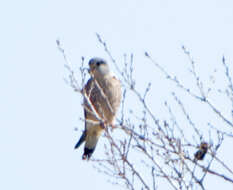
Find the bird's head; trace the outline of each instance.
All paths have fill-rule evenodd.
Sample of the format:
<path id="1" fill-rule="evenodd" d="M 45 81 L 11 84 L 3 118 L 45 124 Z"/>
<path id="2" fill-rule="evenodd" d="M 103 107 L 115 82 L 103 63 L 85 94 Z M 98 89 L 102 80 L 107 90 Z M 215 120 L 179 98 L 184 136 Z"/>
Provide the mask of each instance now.
<path id="1" fill-rule="evenodd" d="M 208 143 L 204 142 L 203 141 L 200 145 L 200 149 L 204 151 L 207 151 L 209 147 Z"/>
<path id="2" fill-rule="evenodd" d="M 109 67 L 107 63 L 104 59 L 100 58 L 96 58 L 98 57 L 90 59 L 89 64 L 89 73 L 95 77 L 100 77 L 106 75 L 110 73 L 110 71 Z"/>

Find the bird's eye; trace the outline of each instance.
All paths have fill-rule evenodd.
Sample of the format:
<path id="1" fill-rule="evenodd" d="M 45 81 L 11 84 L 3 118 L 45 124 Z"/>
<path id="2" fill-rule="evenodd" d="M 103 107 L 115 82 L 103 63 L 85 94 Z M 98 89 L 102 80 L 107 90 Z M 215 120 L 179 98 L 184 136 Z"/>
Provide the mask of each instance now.
<path id="1" fill-rule="evenodd" d="M 99 61 L 95 64 L 98 66 L 99 66 L 104 63 L 100 61 Z"/>

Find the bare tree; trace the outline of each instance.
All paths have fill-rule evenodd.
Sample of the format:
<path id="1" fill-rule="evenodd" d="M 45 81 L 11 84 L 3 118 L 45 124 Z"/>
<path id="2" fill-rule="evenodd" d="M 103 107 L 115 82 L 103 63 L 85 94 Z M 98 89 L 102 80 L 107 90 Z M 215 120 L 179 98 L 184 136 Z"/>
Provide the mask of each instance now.
<path id="1" fill-rule="evenodd" d="M 160 184 L 168 184 L 169 189 L 208 189 L 208 184 L 204 183 L 208 175 L 217 177 L 216 179 L 224 181 L 233 185 L 233 171 L 222 159 L 224 155 L 219 155 L 218 151 L 226 140 L 233 141 L 233 86 L 229 67 L 224 57 L 222 59 L 222 63 L 226 84 L 223 84 L 224 89 L 216 89 L 206 86 L 199 75 L 196 68 L 196 63 L 192 58 L 190 53 L 185 47 L 181 47 L 186 57 L 187 56 L 190 67 L 190 73 L 193 79 L 193 84 L 185 85 L 179 80 L 177 76 L 173 76 L 154 60 L 148 52 L 145 52 L 145 59 L 148 59 L 155 67 L 155 72 L 158 71 L 163 74 L 165 78 L 173 83 L 177 90 L 171 93 L 175 104 L 170 104 L 165 100 L 164 105 L 167 111 L 167 118 L 163 119 L 156 117 L 148 103 L 147 97 L 150 92 L 151 86 L 150 82 L 143 93 L 136 88 L 136 80 L 134 77 L 134 62 L 133 55 L 125 56 L 124 63 L 121 68 L 117 62 L 113 57 L 106 44 L 97 33 L 97 38 L 114 65 L 121 79 L 124 90 L 122 104 L 119 116 L 117 123 L 113 130 L 108 130 L 112 127 L 106 128 L 104 135 L 105 139 L 105 156 L 100 159 L 91 159 L 98 171 L 108 175 L 114 184 L 122 185 L 129 189 L 159 189 Z M 207 114 L 213 114 L 215 118 L 218 122 L 207 121 L 205 126 L 201 128 L 192 120 L 192 117 L 187 110 L 187 106 L 177 92 L 185 92 L 185 96 L 191 100 L 199 102 L 201 106 L 205 106 L 209 110 Z M 57 41 L 58 48 L 62 53 L 66 61 L 65 66 L 69 73 L 67 83 L 73 88 L 75 92 L 79 92 L 84 98 L 89 100 L 82 88 L 85 83 L 86 76 L 86 72 L 84 68 L 84 57 L 82 60 L 79 73 L 81 77 L 77 77 L 70 63 L 67 58 L 64 50 L 59 41 Z M 141 108 L 139 116 L 125 108 L 125 102 L 132 93 L 137 97 L 137 103 Z M 229 101 L 229 105 L 228 115 L 223 112 L 215 103 L 213 97 L 220 96 L 224 101 Z M 180 110 L 183 118 L 178 117 L 174 110 L 174 106 Z M 198 114 L 198 109 L 193 112 Z M 185 126 L 182 124 L 185 120 L 186 122 Z"/>

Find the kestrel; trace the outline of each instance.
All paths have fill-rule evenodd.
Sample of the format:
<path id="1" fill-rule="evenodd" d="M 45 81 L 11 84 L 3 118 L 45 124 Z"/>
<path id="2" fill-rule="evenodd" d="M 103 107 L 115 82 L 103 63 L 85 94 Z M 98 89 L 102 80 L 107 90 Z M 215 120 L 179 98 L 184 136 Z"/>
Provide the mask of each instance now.
<path id="1" fill-rule="evenodd" d="M 113 125 L 116 115 L 118 109 L 120 105 L 121 99 L 121 84 L 119 80 L 114 76 L 105 60 L 98 58 L 92 58 L 89 62 L 89 72 L 91 77 L 86 84 L 83 90 L 84 98 L 84 109 L 85 125 L 85 129 L 83 133 L 75 147 L 75 149 L 77 148 L 85 141 L 84 153 L 82 157 L 84 159 L 89 159 L 94 151 L 99 138 L 103 131 L 105 126 Z"/>

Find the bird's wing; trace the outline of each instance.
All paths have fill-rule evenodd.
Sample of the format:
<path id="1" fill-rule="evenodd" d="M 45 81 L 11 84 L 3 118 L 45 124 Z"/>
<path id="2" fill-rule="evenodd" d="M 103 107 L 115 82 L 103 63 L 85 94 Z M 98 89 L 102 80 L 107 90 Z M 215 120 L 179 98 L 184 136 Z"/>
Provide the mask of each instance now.
<path id="1" fill-rule="evenodd" d="M 97 83 L 96 79 L 90 78 L 84 88 L 84 93 L 87 98 L 84 98 L 84 108 L 85 126 L 85 130 L 80 140 L 80 142 L 86 141 L 84 150 L 83 159 L 90 158 L 90 157 L 94 151 L 99 138 L 103 130 L 103 128 L 98 120 L 101 119 L 105 122 L 112 124 L 116 115 L 117 109 L 119 108 L 121 100 L 121 84 L 119 80 L 114 77 L 107 77 L 103 77 L 103 79 Z M 96 111 L 92 111 L 93 108 Z M 80 145 L 79 141 L 77 144 Z"/>

